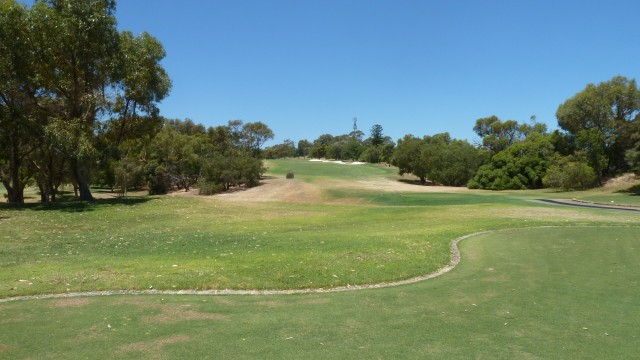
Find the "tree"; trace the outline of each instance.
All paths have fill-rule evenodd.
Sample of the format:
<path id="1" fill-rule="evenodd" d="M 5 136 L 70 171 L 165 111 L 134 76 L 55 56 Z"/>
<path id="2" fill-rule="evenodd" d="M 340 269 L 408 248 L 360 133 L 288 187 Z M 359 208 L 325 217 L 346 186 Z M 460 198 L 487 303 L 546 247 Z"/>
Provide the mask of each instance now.
<path id="1" fill-rule="evenodd" d="M 483 147 L 495 153 L 497 153 L 507 148 L 515 142 L 520 136 L 518 123 L 514 120 L 510 120 L 503 122 L 496 116 L 492 116 L 490 117 L 478 119 L 473 129 L 476 134 L 482 138 L 482 143 Z"/>
<path id="2" fill-rule="evenodd" d="M 466 184 L 470 188 L 476 188 L 496 190 L 515 189 L 533 189 L 543 187 L 542 179 L 545 174 L 554 153 L 553 146 L 548 135 L 533 133 L 523 140 L 515 143 L 492 157 L 489 163 L 481 166 L 474 177 Z"/>
<path id="3" fill-rule="evenodd" d="M 119 55 L 119 36 L 116 28 L 115 11 L 115 0 L 80 1 L 48 0 L 35 2 L 31 10 L 33 17 L 33 41 L 36 47 L 35 66 L 42 88 L 60 101 L 62 106 L 56 113 L 52 114 L 52 124 L 45 130 L 55 137 L 69 160 L 72 171 L 79 188 L 81 201 L 93 199 L 89 186 L 89 172 L 95 153 L 93 146 L 93 136 L 97 117 L 108 108 L 104 91 L 117 80 L 116 61 Z"/>
<path id="4" fill-rule="evenodd" d="M 427 169 L 427 165 L 421 158 L 424 141 L 411 135 L 406 135 L 401 139 L 399 140 L 393 156 L 392 165 L 399 167 L 399 174 L 411 173 L 419 178 L 422 185 L 426 184 Z"/>
<path id="5" fill-rule="evenodd" d="M 584 153 L 578 153 L 574 155 L 562 157 L 561 155 L 554 159 L 552 165 L 548 168 L 543 180 L 544 187 L 555 188 L 565 190 L 583 190 L 592 186 L 596 180 L 596 174 L 592 168 L 587 164 L 586 158 Z"/>
<path id="6" fill-rule="evenodd" d="M 272 146 L 265 149 L 264 153 L 264 157 L 268 159 L 282 158 L 295 157 L 297 150 L 293 141 L 289 139 L 285 139 L 283 143 Z"/>
<path id="7" fill-rule="evenodd" d="M 591 148 L 582 148 L 590 153 L 589 160 L 598 177 L 613 175 L 628 169 L 629 165 L 625 158 L 625 152 L 635 145 L 634 137 L 640 126 L 640 94 L 635 81 L 621 76 L 616 76 L 610 80 L 596 85 L 590 83 L 580 92 L 560 105 L 556 113 L 559 126 L 576 139 L 581 136 L 583 145 L 587 145 Z M 602 148 L 602 159 L 594 154 L 594 137 L 598 137 L 598 147 Z M 586 136 L 591 140 L 584 141 Z M 584 131 L 588 132 L 580 135 Z"/>
<path id="8" fill-rule="evenodd" d="M 267 141 L 274 138 L 274 133 L 268 126 L 261 122 L 254 122 L 245 124 L 242 129 L 242 136 L 247 148 L 252 152 L 253 156 L 258 156 L 261 150 L 262 145 Z"/>
<path id="9" fill-rule="evenodd" d="M 381 125 L 377 124 L 373 126 L 372 125 L 370 138 L 371 142 L 371 145 L 375 146 L 379 146 L 383 144 L 384 142 L 383 129 Z"/>
<path id="10" fill-rule="evenodd" d="M 312 145 L 308 140 L 304 139 L 298 141 L 296 155 L 300 157 L 305 157 L 309 156 L 312 148 Z"/>
<path id="11" fill-rule="evenodd" d="M 35 131 L 37 114 L 35 100 L 37 89 L 33 65 L 34 60 L 32 44 L 29 40 L 31 35 L 29 15 L 27 9 L 16 1 L 9 0 L 0 2 L 0 179 L 7 191 L 8 201 L 12 203 L 20 203 L 24 202 L 23 190 L 33 175 L 26 166 L 27 156 L 34 151 L 36 146 Z"/>
<path id="12" fill-rule="evenodd" d="M 464 186 L 474 175 L 478 168 L 483 163 L 483 157 L 480 151 L 467 142 L 468 141 L 452 139 L 448 133 L 443 133 L 424 137 L 425 144 L 421 156 L 427 167 L 427 175 L 430 180 L 436 183 L 448 186 Z"/>

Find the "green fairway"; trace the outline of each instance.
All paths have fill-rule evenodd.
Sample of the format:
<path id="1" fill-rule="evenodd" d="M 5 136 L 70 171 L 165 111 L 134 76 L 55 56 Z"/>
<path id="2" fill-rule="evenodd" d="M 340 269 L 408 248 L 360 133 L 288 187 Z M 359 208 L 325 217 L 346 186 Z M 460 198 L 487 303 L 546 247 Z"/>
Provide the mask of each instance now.
<path id="1" fill-rule="evenodd" d="M 0 304 L 1 314 L 0 350 L 6 358 L 66 358 L 107 357 L 130 358 L 363 358 L 558 358 L 633 358 L 638 350 L 636 327 L 640 317 L 633 309 L 640 292 L 637 275 L 640 270 L 640 250 L 636 227 L 594 228 L 573 227 L 525 229 L 494 232 L 469 239 L 461 244 L 463 261 L 455 270 L 441 277 L 424 282 L 400 287 L 344 293 L 274 296 L 124 296 L 70 299 L 56 299 Z"/>
<path id="2" fill-rule="evenodd" d="M 312 289 L 392 282 L 428 274 L 450 263 L 450 241 L 468 234 L 490 231 L 462 242 L 462 262 L 447 275 L 416 284 L 343 293 L 255 296 L 139 295 L 20 301 L 0 304 L 0 358 L 84 358 L 89 357 L 150 358 L 216 357 L 229 358 L 294 358 L 305 356 L 316 358 L 572 358 L 630 357 L 636 341 L 633 327 L 640 319 L 630 314 L 637 290 L 639 215 L 619 211 L 562 207 L 529 201 L 540 198 L 554 198 L 549 191 L 505 192 L 473 191 L 433 192 L 439 188 L 400 184 L 393 169 L 375 165 L 344 165 L 293 160 L 271 161 L 272 182 L 246 192 L 249 197 L 215 197 L 171 196 L 100 200 L 90 203 L 68 201 L 52 205 L 0 206 L 0 299 L 16 296 L 101 290 Z M 289 201 L 289 191 L 320 192 L 312 201 Z M 633 193 L 590 192 L 563 195 L 634 198 Z M 282 175 L 293 168 L 296 180 L 285 180 Z M 261 194 L 270 194 L 270 201 L 260 201 Z"/>
<path id="3" fill-rule="evenodd" d="M 353 165 L 349 163 L 341 164 L 330 162 L 313 161 L 297 159 L 271 160 L 267 163 L 269 173 L 278 176 L 284 176 L 288 171 L 292 171 L 296 177 L 307 181 L 325 179 L 350 180 L 364 179 L 380 177 L 391 178 L 397 178 L 397 169 L 380 165 L 372 164 L 365 164 Z"/>

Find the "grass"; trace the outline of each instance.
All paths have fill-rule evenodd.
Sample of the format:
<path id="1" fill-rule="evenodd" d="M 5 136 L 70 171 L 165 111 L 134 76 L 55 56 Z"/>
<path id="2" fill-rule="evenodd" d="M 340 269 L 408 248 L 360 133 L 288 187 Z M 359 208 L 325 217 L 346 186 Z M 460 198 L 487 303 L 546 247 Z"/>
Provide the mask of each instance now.
<path id="1" fill-rule="evenodd" d="M 442 277 L 407 286 L 345 293 L 277 296 L 123 296 L 37 301 L 1 304 L 0 347 L 6 358 L 72 358 L 101 357 L 134 358 L 327 358 L 558 358 L 634 358 L 637 351 L 637 325 L 640 315 L 632 310 L 640 293 L 637 281 L 640 259 L 636 227 L 592 228 L 588 227 L 507 230 L 471 238 L 462 243 L 463 260 L 459 267 Z"/>
<path id="2" fill-rule="evenodd" d="M 0 206 L 0 297 L 110 289 L 286 289 L 366 284 L 409 278 L 436 270 L 449 261 L 449 241 L 462 235 L 489 230 L 496 231 L 467 240 L 461 244 L 463 260 L 455 270 L 441 277 L 413 285 L 358 292 L 285 296 L 117 296 L 0 303 L 0 358 L 76 358 L 97 357 L 138 358 L 216 357 L 227 358 L 427 358 L 627 358 L 635 356 L 635 326 L 640 320 L 631 309 L 639 294 L 636 276 L 640 262 L 636 233 L 640 224 L 637 214 L 593 209 L 576 209 L 535 203 L 528 200 L 549 196 L 550 192 L 386 193 L 335 185 L 359 180 L 398 179 L 393 170 L 380 166 L 355 166 L 287 160 L 271 162 L 272 175 L 283 177 L 289 169 L 301 180 L 321 187 L 329 201 L 309 204 L 278 202 L 233 202 L 216 198 L 148 197 L 96 201 L 92 203 L 66 202 L 53 205 Z M 560 195 L 570 197 L 635 198 L 633 193 L 586 192 Z M 335 199 L 352 199 L 337 205 Z"/>
<path id="3" fill-rule="evenodd" d="M 370 164 L 363 164 L 357 165 L 315 162 L 299 159 L 289 159 L 285 160 L 271 160 L 267 163 L 268 171 L 271 174 L 284 177 L 289 170 L 293 171 L 295 178 L 308 181 L 332 179 L 335 180 L 351 180 L 381 178 L 397 178 L 397 169 L 380 165 Z"/>

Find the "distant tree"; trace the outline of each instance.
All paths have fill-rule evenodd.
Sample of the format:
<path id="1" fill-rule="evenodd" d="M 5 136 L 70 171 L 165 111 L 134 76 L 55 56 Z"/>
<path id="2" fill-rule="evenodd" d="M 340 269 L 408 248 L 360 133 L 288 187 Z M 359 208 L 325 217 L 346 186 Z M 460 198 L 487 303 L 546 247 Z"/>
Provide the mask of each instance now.
<path id="1" fill-rule="evenodd" d="M 406 173 L 412 174 L 418 177 L 423 185 L 427 183 L 427 174 L 428 170 L 426 162 L 422 158 L 422 153 L 424 142 L 424 140 L 417 138 L 412 135 L 406 135 L 401 139 L 399 140 L 393 156 L 392 164 L 398 167 L 400 176 Z"/>
<path id="2" fill-rule="evenodd" d="M 448 186 L 464 186 L 472 178 L 484 159 L 480 151 L 466 141 L 462 140 L 451 139 L 449 133 L 443 133 L 424 137 L 425 145 L 422 151 L 421 158 L 426 162 L 427 168 L 427 175 L 430 180 L 436 183 Z"/>
<path id="3" fill-rule="evenodd" d="M 328 145 L 334 141 L 334 136 L 329 134 L 324 134 L 320 136 L 315 140 L 314 139 L 310 152 L 310 156 L 318 158 L 323 158 L 327 157 L 327 149 Z"/>
<path id="4" fill-rule="evenodd" d="M 379 146 L 383 144 L 384 142 L 384 138 L 382 125 L 376 124 L 371 129 L 371 135 L 370 137 L 371 141 L 371 145 L 375 146 Z"/>
<path id="5" fill-rule="evenodd" d="M 268 159 L 285 158 L 292 157 L 296 156 L 297 148 L 296 150 L 295 144 L 292 140 L 286 139 L 283 143 L 272 146 L 265 149 L 264 153 L 264 157 Z"/>
<path id="6" fill-rule="evenodd" d="M 254 122 L 245 124 L 242 129 L 242 136 L 247 147 L 252 153 L 255 156 L 259 155 L 262 146 L 265 142 L 274 138 L 274 134 L 272 130 L 265 124 L 261 122 Z"/>
<path id="7" fill-rule="evenodd" d="M 309 156 L 312 148 L 312 145 L 308 140 L 304 139 L 303 140 L 299 140 L 297 146 L 297 150 L 296 155 L 300 157 L 305 157 Z"/>

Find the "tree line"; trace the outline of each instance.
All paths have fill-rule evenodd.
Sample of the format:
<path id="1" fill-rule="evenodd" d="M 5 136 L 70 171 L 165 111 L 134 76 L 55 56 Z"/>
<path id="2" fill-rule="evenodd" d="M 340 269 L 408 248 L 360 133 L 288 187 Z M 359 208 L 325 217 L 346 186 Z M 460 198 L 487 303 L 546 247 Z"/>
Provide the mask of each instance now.
<path id="1" fill-rule="evenodd" d="M 147 188 L 151 194 L 162 194 L 174 188 L 188 189 L 195 182 L 201 183 L 201 190 L 206 193 L 221 191 L 233 186 L 255 185 L 263 169 L 260 159 L 260 147 L 274 135 L 267 126 L 259 122 L 245 124 L 237 119 L 227 125 L 207 129 L 190 121 L 167 120 L 160 116 L 157 104 L 169 94 L 171 81 L 161 62 L 166 52 L 158 40 L 146 32 L 136 35 L 128 31 L 117 31 L 114 0 L 37 0 L 29 7 L 14 0 L 0 0 L 0 179 L 7 192 L 7 200 L 12 203 L 24 203 L 24 187 L 34 185 L 38 187 L 42 202 L 56 201 L 61 184 L 73 184 L 77 197 L 82 200 L 93 200 L 90 184 L 102 184 L 123 192 L 128 188 Z"/>
<path id="2" fill-rule="evenodd" d="M 79 200 L 93 199 L 90 185 L 102 185 L 124 194 L 130 189 L 147 189 L 150 194 L 163 194 L 173 189 L 190 189 L 195 183 L 203 194 L 211 194 L 239 186 L 255 186 L 264 170 L 261 158 L 311 157 L 393 164 L 398 167 L 400 174 L 412 173 L 422 182 L 494 190 L 551 187 L 565 189 L 581 189 L 600 184 L 607 178 L 629 171 L 640 172 L 640 94 L 635 80 L 620 76 L 598 84 L 588 84 L 583 90 L 561 104 L 556 113 L 560 130 L 550 131 L 533 117 L 525 124 L 492 116 L 476 120 L 473 130 L 482 140 L 478 145 L 453 138 L 447 133 L 419 137 L 406 135 L 395 143 L 378 123 L 371 128 L 369 138 L 360 130 L 337 136 L 325 133 L 314 140 L 287 141 L 261 150 L 265 143 L 275 136 L 270 128 L 261 122 L 229 121 L 227 125 L 207 128 L 190 120 L 171 120 L 160 116 L 157 104 L 169 94 L 172 83 L 161 63 L 166 53 L 161 43 L 147 32 L 138 35 L 116 29 L 115 0 L 37 0 L 29 7 L 14 0 L 0 0 L 0 177 L 11 203 L 24 203 L 24 187 L 37 185 L 42 202 L 56 201 L 61 184 L 72 184 Z"/>
<path id="3" fill-rule="evenodd" d="M 471 144 L 465 140 L 452 139 L 449 133 L 422 136 L 406 135 L 395 144 L 389 137 L 383 136 L 381 125 L 375 125 L 371 130 L 371 136 L 365 139 L 361 130 L 338 136 L 323 134 L 314 141 L 300 140 L 296 146 L 291 139 L 267 149 L 265 153 L 271 157 L 299 156 L 304 157 L 322 157 L 343 160 L 357 160 L 375 163 L 385 162 L 398 166 L 400 174 L 409 173 L 417 176 L 422 184 L 431 183 L 480 189 L 502 190 L 507 189 L 535 189 L 545 187 L 564 189 L 583 189 L 602 184 L 604 179 L 631 171 L 640 172 L 640 94 L 635 79 L 618 76 L 598 84 L 588 84 L 583 90 L 560 105 L 556 114 L 560 130 L 550 131 L 532 115 L 528 122 L 521 123 L 492 116 L 476 120 L 473 130 L 482 139 L 480 144 Z"/>

